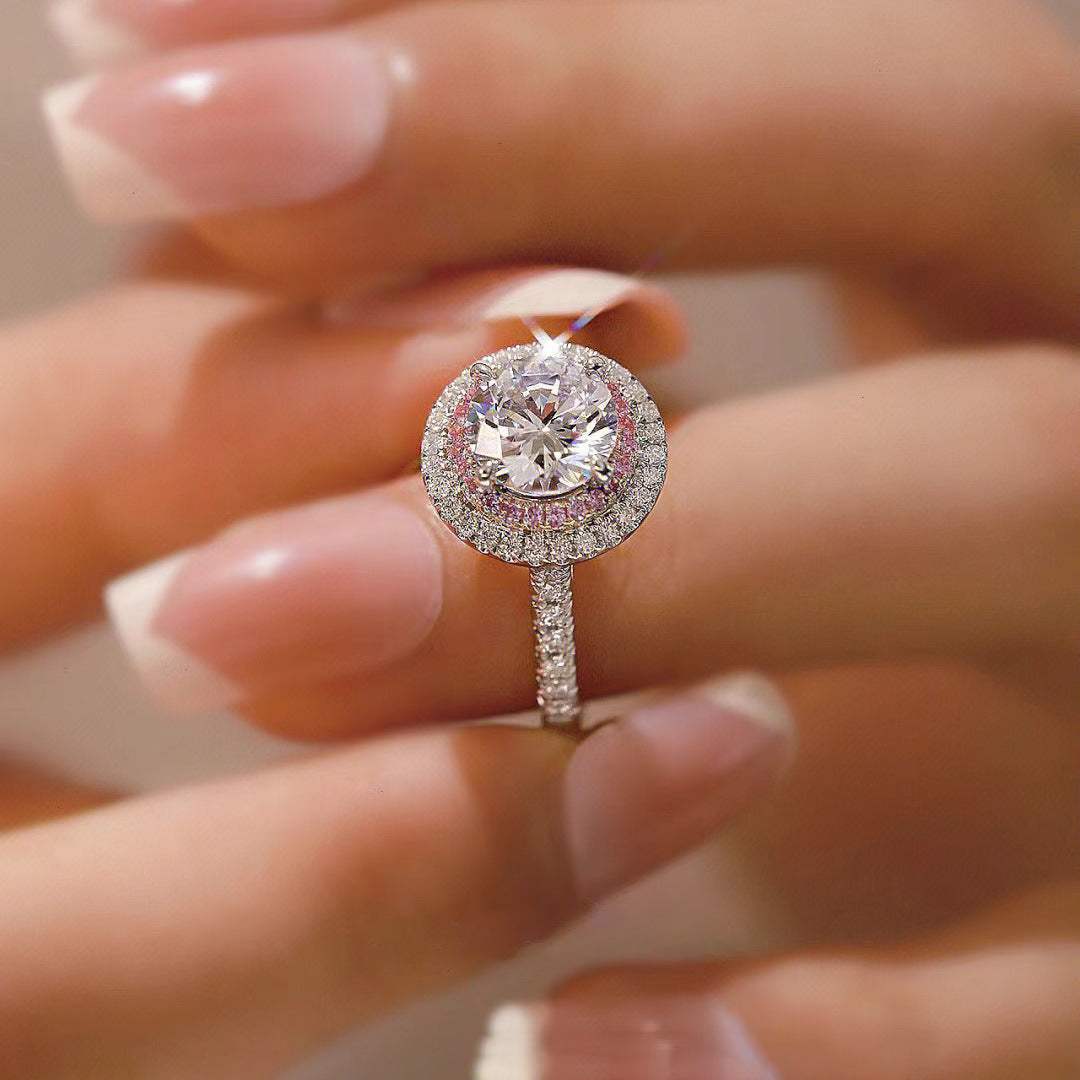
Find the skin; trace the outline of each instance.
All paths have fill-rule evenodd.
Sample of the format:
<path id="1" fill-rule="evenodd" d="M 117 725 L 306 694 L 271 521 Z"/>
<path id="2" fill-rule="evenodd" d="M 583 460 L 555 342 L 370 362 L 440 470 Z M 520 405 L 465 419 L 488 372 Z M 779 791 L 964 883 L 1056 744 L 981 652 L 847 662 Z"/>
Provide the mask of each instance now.
<path id="1" fill-rule="evenodd" d="M 1080 1034 L 1064 1003 L 1080 995 L 1077 649 L 1080 638 L 1080 242 L 1080 66 L 1075 48 L 1034 4 L 805 2 L 795 23 L 773 4 L 458 4 L 448 0 L 341 20 L 340 33 L 375 37 L 411 55 L 417 77 L 400 91 L 389 157 L 379 179 L 316 205 L 194 223 L 218 256 L 179 242 L 149 259 L 155 276 L 3 335 L 4 367 L 5 455 L 21 467 L 1 475 L 4 632 L 13 647 L 89 613 L 104 580 L 255 511 L 321 494 L 387 484 L 393 497 L 419 506 L 422 493 L 406 470 L 429 383 L 410 382 L 376 459 L 361 431 L 346 446 L 324 440 L 326 409 L 379 374 L 385 341 L 317 331 L 278 297 L 306 297 L 361 274 L 538 257 L 625 267 L 683 231 L 680 261 L 714 267 L 800 261 L 832 272 L 855 370 L 818 384 L 703 409 L 683 419 L 672 437 L 672 484 L 643 534 L 579 576 L 582 676 L 590 693 L 644 688 L 748 664 L 778 672 L 800 719 L 804 750 L 788 781 L 743 837 L 792 913 L 807 951 L 740 964 L 597 974 L 563 991 L 581 998 L 647 992 L 723 994 L 786 1080 L 1060 1080 L 1080 1070 Z M 133 994 L 154 983 L 147 1007 L 107 1014 L 101 1053 L 154 1071 L 153 1046 L 182 1044 L 196 1076 L 227 1060 L 231 1075 L 258 1075 L 371 1012 L 377 980 L 392 980 L 397 1002 L 430 988 L 433 966 L 464 975 L 573 913 L 551 850 L 527 849 L 511 902 L 493 890 L 513 844 L 477 841 L 415 890 L 401 880 L 400 836 L 438 851 L 444 815 L 470 820 L 448 772 L 413 816 L 407 801 L 364 838 L 327 836 L 318 808 L 326 783 L 354 768 L 409 769 L 412 743 L 392 741 L 261 779 L 269 844 L 313 835 L 333 853 L 326 903 L 313 909 L 289 892 L 283 911 L 254 909 L 251 934 L 217 965 L 222 904 L 205 863 L 190 862 L 193 902 L 152 894 L 151 916 L 181 928 L 144 969 L 134 960 Z M 292 736 L 345 736 L 525 704 L 525 602 L 503 569 L 446 540 L 447 602 L 433 637 L 412 659 L 357 683 L 309 687 L 249 706 L 252 721 Z M 35 897 L 53 889 L 47 854 L 69 852 L 69 881 L 126 880 L 167 821 L 190 823 L 246 806 L 260 782 L 195 791 L 10 833 L 2 852 L 25 886 L 2 922 L 11 961 L 0 1006 L 0 1037 L 15 1030 L 37 976 Z M 215 452 L 222 429 L 238 433 L 236 476 L 190 511 L 193 479 L 180 466 L 156 472 L 152 488 L 116 467 L 115 442 L 136 393 L 158 403 L 163 393 L 220 423 L 196 423 L 179 447 L 168 422 L 128 440 L 162 462 Z M 27 1043 L 20 1075 L 67 1075 L 93 1018 L 109 949 L 79 950 L 86 912 L 70 912 L 49 958 L 73 992 L 42 1040 Z M 248 404 L 264 375 L 239 357 L 282 349 L 266 320 L 284 321 L 288 386 L 316 395 L 314 407 L 274 419 L 310 449 L 294 470 L 262 455 Z M 333 959 L 356 945 L 340 908 L 373 881 L 428 918 L 429 938 L 376 902 L 369 918 L 387 928 L 386 951 L 343 974 Z M 14 827 L 111 799 L 20 772 L 8 786 L 3 821 Z M 499 696 L 460 678 L 459 643 L 495 596 L 521 635 L 485 646 Z M 500 171 L 524 185 L 495 200 L 445 147 L 474 130 L 496 131 Z M 484 906 L 510 912 L 508 925 L 468 924 L 445 957 L 424 961 L 443 926 L 460 924 L 463 900 L 451 885 L 464 868 L 488 884 Z M 615 85 L 616 114 L 578 114 L 588 137 L 567 144 L 560 98 L 529 81 L 541 70 L 588 104 L 588 89 Z M 453 736 L 495 820 L 519 803 L 490 774 L 493 734 Z M 566 748 L 541 736 L 522 747 L 521 780 L 542 794 Z M 571 155 L 584 182 L 567 189 L 533 168 L 556 145 Z M 134 313 L 139 335 L 106 338 L 92 362 L 73 359 L 102 326 Z M 307 373 L 360 350 L 371 366 L 341 385 Z M 435 174 L 444 231 L 410 226 Z M 604 67 L 581 63 L 598 48 L 583 10 L 605 11 Z M 522 94 L 499 93 L 514 55 L 528 59 Z M 293 827 L 273 816 L 279 783 L 299 807 Z M 690 102 L 681 126 L 653 104 L 662 94 Z M 88 867 L 89 853 L 117 835 L 114 866 Z M 447 340 L 440 378 L 477 342 Z M 581 194 L 618 174 L 614 198 L 599 206 Z M 243 283 L 251 270 L 280 284 L 273 298 Z M 187 377 L 208 354 L 225 383 Z M 323 1005 L 345 984 L 347 1008 L 327 1019 Z M 223 1020 L 210 1035 L 198 1020 L 224 1000 Z M 219 255 L 244 268 L 222 283 Z M 447 93 L 467 68 L 469 94 Z"/>

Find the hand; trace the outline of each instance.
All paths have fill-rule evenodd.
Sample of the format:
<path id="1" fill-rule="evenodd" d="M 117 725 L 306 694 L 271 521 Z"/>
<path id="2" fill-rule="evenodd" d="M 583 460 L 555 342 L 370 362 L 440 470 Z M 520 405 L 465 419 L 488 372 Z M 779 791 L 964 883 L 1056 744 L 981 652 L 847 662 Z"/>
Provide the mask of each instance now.
<path id="1" fill-rule="evenodd" d="M 408 709 L 401 723 L 427 720 L 428 731 L 325 753 L 246 777 L 129 799 L 0 762 L 0 1060 L 6 1077 L 268 1077 L 353 1025 L 486 966 L 559 927 L 610 891 L 700 841 L 768 788 L 790 755 L 791 725 L 769 684 L 742 679 L 642 704 L 580 747 L 552 733 L 507 729 L 450 730 Z M 346 329 L 318 322 L 309 307 L 234 286 L 141 280 L 1 333 L 3 460 L 19 464 L 3 474 L 0 611 L 7 646 L 16 647 L 94 610 L 101 583 L 126 565 L 210 536 L 230 520 L 260 508 L 267 514 L 213 541 L 249 565 L 220 568 L 239 590 L 229 618 L 241 618 L 247 584 L 254 585 L 250 658 L 259 666 L 276 646 L 287 668 L 280 692 L 283 711 L 303 667 L 316 680 L 320 664 L 377 664 L 417 643 L 439 616 L 440 551 L 431 520 L 416 518 L 404 482 L 382 491 L 378 480 L 406 468 L 433 393 L 471 358 L 517 330 L 507 311 L 551 316 L 584 289 L 614 305 L 592 325 L 596 344 L 636 362 L 661 358 L 680 344 L 679 324 L 663 294 L 608 273 L 520 272 L 466 276 L 394 295 L 377 330 Z M 266 579 L 267 553 L 281 555 L 291 573 Z M 268 508 L 322 494 L 323 500 L 283 512 Z M 119 600 L 126 621 L 143 576 Z M 400 576 L 396 557 L 414 560 L 415 574 Z M 387 622 L 398 603 L 406 617 L 394 630 Z M 275 645 L 263 632 L 276 623 L 284 634 Z M 176 669 L 190 680 L 199 664 Z M 257 596 L 261 578 L 274 597 Z M 357 485 L 372 494 L 341 495 Z"/>
<path id="2" fill-rule="evenodd" d="M 1041 1078 L 1073 1075 L 1079 1050 L 1067 1003 L 1077 989 L 1076 693 L 1080 390 L 1075 351 L 1080 294 L 1077 51 L 1028 4 L 893 4 L 815 0 L 794 7 L 756 4 L 424 4 L 373 14 L 332 10 L 318 36 L 230 45 L 135 62 L 52 104 L 61 130 L 95 134 L 95 174 L 70 133 L 62 141 L 83 201 L 110 217 L 185 217 L 229 256 L 294 288 L 337 287 L 355 275 L 539 255 L 627 266 L 680 235 L 683 261 L 713 265 L 803 260 L 836 271 L 853 355 L 893 365 L 693 413 L 673 433 L 670 483 L 645 532 L 579 576 L 584 686 L 594 694 L 695 678 L 734 664 L 813 672 L 783 677 L 802 727 L 802 761 L 749 837 L 808 944 L 910 936 L 906 943 L 668 973 L 618 973 L 571 990 L 584 1017 L 608 986 L 622 1002 L 665 991 L 723 1005 L 727 1050 L 770 1060 L 782 1077 Z M 114 589 L 114 613 L 153 685 L 175 697 L 235 702 L 260 724 L 297 735 L 340 734 L 445 716 L 481 715 L 526 704 L 529 688 L 526 600 L 499 571 L 439 534 L 437 610 L 420 642 L 397 633 L 423 624 L 420 601 L 387 609 L 381 589 L 348 598 L 348 618 L 408 647 L 351 670 L 318 667 L 343 625 L 334 604 L 304 607 L 303 641 L 279 635 L 289 603 L 319 594 L 319 509 L 285 519 L 293 554 L 265 578 L 242 574 L 274 546 L 279 524 L 268 520 L 188 553 L 177 570 L 150 570 Z M 275 28 L 239 22 L 195 32 L 199 8 L 145 3 L 140 32 L 161 44 Z M 387 506 L 423 514 L 413 480 L 353 502 L 358 528 Z M 422 580 L 404 550 L 374 541 L 383 580 Z M 174 649 L 207 678 L 177 685 Z M 253 143 L 245 100 L 274 119 Z M 223 647 L 243 630 L 256 645 L 240 658 Z M 708 1053 L 690 1075 L 717 1073 Z M 736 1023 L 761 1046 L 729 1036 Z M 217 2 L 217 19 L 244 12 Z"/>

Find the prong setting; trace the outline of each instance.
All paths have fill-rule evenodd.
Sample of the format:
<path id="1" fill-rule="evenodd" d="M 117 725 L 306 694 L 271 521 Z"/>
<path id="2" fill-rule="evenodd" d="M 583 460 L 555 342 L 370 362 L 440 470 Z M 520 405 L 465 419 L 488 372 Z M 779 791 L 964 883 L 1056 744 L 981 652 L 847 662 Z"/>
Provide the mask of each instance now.
<path id="1" fill-rule="evenodd" d="M 533 497 L 517 494 L 496 478 L 500 471 L 494 459 L 478 457 L 470 445 L 470 410 L 476 397 L 487 392 L 511 364 L 542 357 L 542 346 L 534 343 L 503 349 L 474 363 L 447 387 L 434 406 L 425 429 L 421 457 L 422 476 L 437 513 L 456 534 L 473 547 L 509 562 L 531 566 L 562 565 L 595 557 L 626 539 L 641 523 L 659 495 L 666 475 L 667 453 L 666 435 L 656 406 L 642 385 L 617 362 L 581 345 L 561 344 L 560 355 L 607 386 L 617 429 L 614 445 L 608 454 L 590 461 L 589 474 L 578 486 L 556 494 Z"/>

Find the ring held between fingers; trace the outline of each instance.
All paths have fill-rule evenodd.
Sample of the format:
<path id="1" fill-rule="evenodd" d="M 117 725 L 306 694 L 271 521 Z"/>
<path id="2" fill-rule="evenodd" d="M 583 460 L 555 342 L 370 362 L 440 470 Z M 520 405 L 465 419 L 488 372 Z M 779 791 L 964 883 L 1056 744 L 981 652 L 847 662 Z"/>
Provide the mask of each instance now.
<path id="1" fill-rule="evenodd" d="M 0 449 L 18 468 L 0 472 L 0 517 L 7 523 L 0 542 L 5 589 L 0 590 L 0 645 L 13 645 L 93 612 L 103 583 L 129 567 L 205 539 L 230 521 L 277 506 L 389 479 L 415 462 L 424 415 L 447 378 L 476 356 L 527 337 L 522 318 L 570 320 L 584 302 L 601 311 L 586 331 L 591 345 L 619 352 L 629 366 L 670 361 L 679 354 L 686 336 L 678 310 L 662 290 L 619 275 L 571 268 L 528 267 L 507 271 L 448 274 L 416 285 L 335 297 L 318 316 L 313 302 L 280 299 L 247 287 L 151 280 L 120 287 L 10 328 L 0 338 L 0 356 L 8 377 L 0 401 Z"/>
<path id="2" fill-rule="evenodd" d="M 1031 350 L 1002 351 L 975 364 L 963 356 L 931 357 L 702 410 L 672 429 L 668 482 L 646 529 L 577 575 L 580 674 L 586 693 L 608 693 L 700 677 L 723 666 L 781 667 L 865 659 L 1057 647 L 1080 627 L 1080 543 L 1076 534 L 1080 496 L 1074 432 L 1080 427 L 1080 368 L 1067 354 Z M 303 736 L 355 734 L 357 716 L 375 725 L 510 712 L 527 706 L 532 696 L 530 617 L 522 570 L 485 561 L 437 527 L 417 482 L 413 478 L 377 492 L 268 519 L 184 555 L 189 572 L 167 588 L 153 569 L 126 579 L 113 589 L 112 615 L 135 649 L 133 659 L 159 693 L 166 675 L 154 659 L 157 638 L 240 687 L 246 714 L 275 730 Z M 381 591 L 401 587 L 399 604 L 385 604 L 345 545 L 332 544 L 331 517 L 381 571 Z M 402 542 L 380 525 L 388 504 L 418 520 L 402 537 L 433 531 L 439 547 Z M 408 644 L 384 664 L 360 647 L 375 630 L 382 639 Z M 214 643 L 226 639 L 250 642 L 242 662 Z"/>

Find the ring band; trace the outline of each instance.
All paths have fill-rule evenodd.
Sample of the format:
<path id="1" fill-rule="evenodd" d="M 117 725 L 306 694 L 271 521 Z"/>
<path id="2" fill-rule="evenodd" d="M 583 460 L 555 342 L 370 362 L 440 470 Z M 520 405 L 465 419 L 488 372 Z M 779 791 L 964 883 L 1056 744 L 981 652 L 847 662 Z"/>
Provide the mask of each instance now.
<path id="1" fill-rule="evenodd" d="M 476 361 L 448 385 L 431 410 L 422 440 L 421 467 L 426 489 L 438 516 L 457 536 L 479 552 L 531 570 L 538 703 L 544 725 L 572 731 L 580 726 L 572 590 L 574 565 L 615 548 L 640 526 L 660 495 L 667 469 L 667 434 L 655 403 L 638 379 L 614 360 L 583 346 L 551 340 L 506 348 Z"/>
<path id="2" fill-rule="evenodd" d="M 571 729 L 579 727 L 581 712 L 578 691 L 572 588 L 573 565 L 556 565 L 533 568 L 531 574 L 537 691 L 537 700 L 543 725 Z"/>

